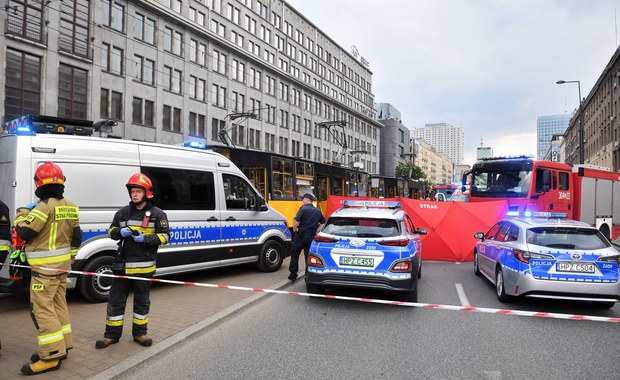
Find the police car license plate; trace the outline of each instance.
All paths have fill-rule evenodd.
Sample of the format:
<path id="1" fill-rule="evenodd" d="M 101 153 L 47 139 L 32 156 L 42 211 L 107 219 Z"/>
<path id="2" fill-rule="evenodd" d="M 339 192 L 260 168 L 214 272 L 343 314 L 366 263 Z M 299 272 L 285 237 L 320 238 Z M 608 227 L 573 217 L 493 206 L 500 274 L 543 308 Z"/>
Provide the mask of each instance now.
<path id="1" fill-rule="evenodd" d="M 560 262 L 556 264 L 556 270 L 559 272 L 564 272 L 585 273 L 595 273 L 595 263 L 584 263 L 564 262 Z"/>
<path id="2" fill-rule="evenodd" d="M 351 257 L 347 256 L 341 256 L 340 259 L 340 265 L 350 266 L 373 267 L 374 265 L 374 259 L 372 258 Z"/>

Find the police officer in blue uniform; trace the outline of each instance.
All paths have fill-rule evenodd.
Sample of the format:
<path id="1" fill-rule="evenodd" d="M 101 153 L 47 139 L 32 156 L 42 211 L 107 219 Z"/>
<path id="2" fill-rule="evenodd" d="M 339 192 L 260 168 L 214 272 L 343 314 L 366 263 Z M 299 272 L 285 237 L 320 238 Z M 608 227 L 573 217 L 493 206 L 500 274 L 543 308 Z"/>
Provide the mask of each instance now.
<path id="1" fill-rule="evenodd" d="M 311 203 L 317 199 L 312 193 L 305 193 L 302 197 L 303 204 L 297 213 L 293 220 L 293 232 L 297 234 L 292 245 L 290 265 L 289 268 L 290 274 L 287 278 L 293 282 L 297 279 L 298 267 L 298 262 L 299 256 L 302 250 L 304 251 L 305 259 L 307 263 L 309 250 L 312 242 L 318 230 L 322 227 L 326 220 L 321 211 Z"/>

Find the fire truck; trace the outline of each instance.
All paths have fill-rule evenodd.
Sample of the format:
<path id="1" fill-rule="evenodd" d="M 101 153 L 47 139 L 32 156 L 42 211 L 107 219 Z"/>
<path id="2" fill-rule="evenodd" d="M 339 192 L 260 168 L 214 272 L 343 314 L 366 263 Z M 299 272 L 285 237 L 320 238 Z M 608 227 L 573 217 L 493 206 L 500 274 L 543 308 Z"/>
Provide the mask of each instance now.
<path id="1" fill-rule="evenodd" d="M 611 171 L 605 168 L 588 165 L 572 165 L 556 162 L 535 160 L 528 156 L 485 158 L 475 163 L 470 171 L 463 174 L 463 186 L 469 184 L 469 202 L 476 202 L 498 200 L 507 200 L 509 213 L 548 212 L 566 216 L 567 218 L 586 222 L 596 227 L 612 241 L 620 236 L 620 173 Z"/>

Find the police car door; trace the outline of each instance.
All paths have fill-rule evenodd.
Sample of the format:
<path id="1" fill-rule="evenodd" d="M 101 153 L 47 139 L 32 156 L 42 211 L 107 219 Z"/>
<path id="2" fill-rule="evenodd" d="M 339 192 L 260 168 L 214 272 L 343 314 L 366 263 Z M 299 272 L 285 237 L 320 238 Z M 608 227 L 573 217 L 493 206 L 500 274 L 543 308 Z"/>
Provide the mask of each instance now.
<path id="1" fill-rule="evenodd" d="M 259 240 L 264 230 L 264 219 L 258 209 L 259 196 L 247 180 L 239 175 L 231 173 L 221 173 L 225 199 L 225 208 L 221 209 L 222 221 L 222 238 L 221 242 L 224 253 L 223 261 L 230 259 L 234 259 L 251 256 L 258 256 L 261 248 L 259 242 Z"/>

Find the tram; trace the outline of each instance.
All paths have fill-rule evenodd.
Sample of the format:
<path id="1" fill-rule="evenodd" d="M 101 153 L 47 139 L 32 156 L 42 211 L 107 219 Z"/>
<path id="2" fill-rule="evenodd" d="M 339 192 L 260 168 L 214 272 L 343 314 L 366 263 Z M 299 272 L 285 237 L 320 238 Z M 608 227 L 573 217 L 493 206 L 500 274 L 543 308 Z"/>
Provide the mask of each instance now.
<path id="1" fill-rule="evenodd" d="M 301 198 L 304 193 L 313 193 L 317 198 L 317 205 L 325 215 L 327 207 L 327 195 L 334 195 L 356 197 L 370 196 L 370 178 L 368 173 L 355 168 L 351 168 L 335 164 L 317 162 L 301 158 L 285 156 L 276 153 L 252 150 L 227 146 L 212 146 L 208 148 L 228 158 L 240 168 L 271 206 L 284 215 L 291 228 L 293 218 L 302 204 Z"/>

